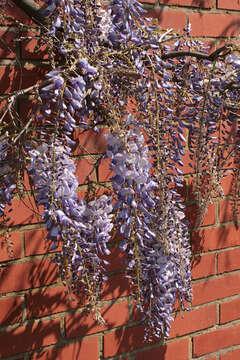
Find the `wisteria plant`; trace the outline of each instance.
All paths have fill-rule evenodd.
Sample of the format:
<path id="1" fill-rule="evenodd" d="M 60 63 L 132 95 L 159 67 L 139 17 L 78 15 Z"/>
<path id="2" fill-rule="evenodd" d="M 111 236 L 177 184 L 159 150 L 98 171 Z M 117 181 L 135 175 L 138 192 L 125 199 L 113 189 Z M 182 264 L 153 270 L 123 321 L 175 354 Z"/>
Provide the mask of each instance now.
<path id="1" fill-rule="evenodd" d="M 214 197 L 222 195 L 221 182 L 227 168 L 232 167 L 234 183 L 232 197 L 234 221 L 237 228 L 240 200 L 239 186 L 240 174 L 240 129 L 238 112 L 240 96 L 240 60 L 237 47 L 228 43 L 211 53 L 203 43 L 190 37 L 191 24 L 187 24 L 182 36 L 170 29 L 165 32 L 155 26 L 140 3 L 134 0 L 112 0 L 104 6 L 97 0 L 44 0 L 41 8 L 27 0 L 22 2 L 23 9 L 34 19 L 40 29 L 39 46 L 46 44 L 49 55 L 49 71 L 41 83 L 1 96 L 0 171 L 0 212 L 3 230 L 7 231 L 9 220 L 5 210 L 23 183 L 24 173 L 28 174 L 36 206 L 43 206 L 42 218 L 46 225 L 47 237 L 52 243 L 51 249 L 62 248 L 55 257 L 63 281 L 71 291 L 86 297 L 98 320 L 104 322 L 97 308 L 107 271 L 107 262 L 103 260 L 104 254 L 110 254 L 108 243 L 114 231 L 121 235 L 120 249 L 126 252 L 127 264 L 126 272 L 131 284 L 133 295 L 145 326 L 145 339 L 168 337 L 175 303 L 179 303 L 183 309 L 188 309 L 191 302 L 190 229 L 185 216 L 185 204 L 180 191 L 184 184 L 183 169 L 186 150 L 190 155 L 193 191 L 198 208 L 195 230 L 200 226 L 208 205 Z M 90 129 L 97 133 L 101 127 L 107 128 L 105 158 L 110 160 L 110 168 L 114 174 L 111 180 L 111 190 L 96 197 L 96 189 L 102 186 L 89 180 L 85 199 L 79 199 L 77 178 L 72 154 L 78 144 L 74 136 L 76 130 L 81 134 Z M 32 102 L 31 117 L 21 119 L 15 104 L 24 95 Z M 4 1 L 1 16 L 6 18 L 5 11 L 12 1 Z M 20 32 L 27 30 L 26 25 L 16 22 Z"/>

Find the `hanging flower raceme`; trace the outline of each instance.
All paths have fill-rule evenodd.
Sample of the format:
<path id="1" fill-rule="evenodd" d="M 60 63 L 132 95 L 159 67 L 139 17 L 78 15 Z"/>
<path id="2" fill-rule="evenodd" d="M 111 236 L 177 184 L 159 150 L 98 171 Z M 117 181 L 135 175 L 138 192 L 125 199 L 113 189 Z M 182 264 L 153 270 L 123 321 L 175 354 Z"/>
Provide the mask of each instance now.
<path id="1" fill-rule="evenodd" d="M 191 28 L 189 23 L 185 29 L 185 35 L 181 38 L 170 29 L 160 35 L 158 27 L 150 25 L 151 19 L 144 18 L 145 9 L 135 0 L 113 0 L 105 6 L 97 0 L 45 0 L 46 7 L 41 14 L 48 17 L 49 29 L 45 26 L 41 43 L 46 41 L 51 68 L 43 83 L 12 94 L 10 100 L 1 108 L 0 175 L 0 216 L 4 215 L 5 205 L 11 203 L 17 177 L 13 165 L 13 143 L 21 159 L 18 170 L 27 170 L 33 181 L 37 204 L 44 206 L 43 217 L 53 249 L 60 245 L 61 249 L 55 259 L 59 267 L 62 278 L 69 288 L 88 297 L 97 317 L 101 321 L 96 304 L 100 296 L 102 281 L 105 275 L 105 264 L 101 259 L 102 254 L 110 254 L 107 245 L 113 225 L 113 211 L 116 225 L 123 238 L 121 248 L 127 252 L 127 271 L 133 287 L 133 294 L 146 326 L 145 338 L 168 336 L 174 303 L 178 299 L 183 309 L 187 308 L 186 303 L 191 301 L 190 253 L 188 224 L 184 217 L 185 207 L 177 190 L 183 187 L 183 160 L 187 146 L 190 154 L 194 193 L 200 211 L 196 227 L 200 226 L 207 207 L 213 197 L 221 195 L 221 180 L 228 165 L 233 167 L 234 179 L 232 195 L 234 222 L 238 227 L 240 162 L 239 129 L 238 111 L 240 96 L 240 61 L 236 54 L 228 55 L 221 51 L 214 57 L 207 57 L 207 50 L 200 41 L 188 39 Z M 76 145 L 73 136 L 75 129 L 97 131 L 98 124 L 110 127 L 110 133 L 107 137 L 106 157 L 111 160 L 112 184 L 115 197 L 113 206 L 111 196 L 104 195 L 91 201 L 79 200 L 77 193 L 78 184 L 71 152 Z M 18 95 L 32 95 L 39 103 L 39 112 L 25 125 L 25 119 L 20 119 L 15 106 Z M 234 127 L 236 131 L 235 137 L 231 132 Z M 93 184 L 88 177 L 90 190 Z M 25 127 L 18 131 L 22 123 Z"/>
<path id="2" fill-rule="evenodd" d="M 49 84 L 41 89 L 40 96 L 43 102 L 41 109 L 41 114 L 37 118 L 39 124 L 38 131 L 41 134 L 45 137 L 47 133 L 47 128 L 54 129 L 58 138 L 64 138 L 69 146 L 75 146 L 73 139 L 72 141 L 72 136 L 77 124 L 84 129 L 88 129 L 87 118 L 89 114 L 87 99 L 93 106 L 96 99 L 100 97 L 101 84 L 92 82 L 93 75 L 97 73 L 97 69 L 89 64 L 87 58 L 79 58 L 77 66 L 78 70 L 83 74 L 69 78 L 67 72 L 59 68 L 47 73 L 46 78 Z"/>
<path id="3" fill-rule="evenodd" d="M 164 199 L 162 188 L 159 195 L 158 177 L 152 177 L 150 173 L 151 167 L 148 149 L 144 143 L 144 139 L 141 129 L 135 121 L 131 121 L 131 126 L 123 133 L 115 133 L 107 135 L 107 141 L 108 145 L 106 154 L 111 160 L 111 168 L 115 173 L 112 179 L 113 189 L 117 196 L 117 201 L 113 207 L 117 211 L 116 222 L 123 237 L 121 248 L 127 252 L 128 264 L 127 271 L 132 283 L 134 296 L 138 307 L 143 314 L 146 327 L 145 337 L 151 340 L 151 336 L 160 337 L 169 335 L 171 315 L 177 296 L 183 306 L 185 301 L 191 301 L 191 280 L 189 238 L 187 225 L 183 220 L 184 216 L 183 207 L 177 194 L 167 186 Z M 133 118 L 129 115 L 128 119 Z"/>
<path id="4" fill-rule="evenodd" d="M 70 149 L 63 145 L 58 140 L 49 144 L 44 142 L 35 149 L 30 151 L 31 162 L 29 168 L 29 174 L 32 176 L 36 194 L 37 203 L 44 206 L 43 219 L 45 221 L 48 234 L 46 237 L 52 241 L 52 249 L 56 248 L 59 243 L 62 249 L 56 260 L 61 270 L 62 277 L 70 289 L 77 291 L 82 290 L 86 297 L 90 298 L 91 305 L 95 306 L 101 291 L 101 284 L 105 273 L 104 262 L 100 259 L 99 254 L 109 254 L 106 244 L 110 237 L 110 233 L 112 229 L 112 213 L 111 197 L 104 195 L 98 199 L 87 203 L 83 200 L 79 201 L 76 192 L 78 185 L 77 177 L 74 175 L 75 169 L 74 163 L 70 158 L 69 153 Z"/>
<path id="5" fill-rule="evenodd" d="M 230 71 L 226 72 L 226 68 L 224 74 L 226 74 L 222 81 L 223 83 L 223 87 L 227 96 L 224 105 L 228 112 L 228 119 L 227 123 L 228 129 L 224 128 L 223 139 L 228 145 L 229 149 L 227 153 L 228 161 L 227 166 L 231 165 L 233 168 L 233 177 L 230 196 L 231 196 L 231 201 L 233 217 L 233 221 L 236 228 L 238 231 L 239 227 L 240 201 L 240 189 L 239 185 L 240 177 L 240 124 L 238 112 L 238 106 L 240 98 L 240 57 L 234 54 L 230 54 L 226 60 L 229 67 L 230 64 Z M 233 158 L 229 157 L 229 154 L 233 153 Z"/>

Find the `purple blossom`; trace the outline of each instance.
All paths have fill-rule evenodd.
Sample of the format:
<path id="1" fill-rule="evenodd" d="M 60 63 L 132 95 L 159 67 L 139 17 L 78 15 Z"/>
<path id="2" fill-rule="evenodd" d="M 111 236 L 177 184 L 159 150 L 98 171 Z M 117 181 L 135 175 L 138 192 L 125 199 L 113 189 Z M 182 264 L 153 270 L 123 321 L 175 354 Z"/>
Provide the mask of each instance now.
<path id="1" fill-rule="evenodd" d="M 70 159 L 69 152 L 70 149 L 58 142 L 48 144 L 44 142 L 39 146 L 30 151 L 31 163 L 28 170 L 33 179 L 38 205 L 44 204 L 43 220 L 45 221 L 48 233 L 47 238 L 52 241 L 52 249 L 56 248 L 59 242 L 62 246 L 62 250 L 57 256 L 56 260 L 62 272 L 63 282 L 68 278 L 68 286 L 78 292 L 80 288 L 90 300 L 93 306 L 99 298 L 93 299 L 93 294 L 99 293 L 105 271 L 103 262 L 98 254 L 110 254 L 106 244 L 110 238 L 110 233 L 113 227 L 112 220 L 112 198 L 106 195 L 102 195 L 99 199 L 87 203 L 84 199 L 79 201 L 76 192 L 78 185 L 77 177 L 74 175 L 75 169 L 74 161 Z M 64 268 L 67 260 L 69 268 Z"/>
<path id="2" fill-rule="evenodd" d="M 14 176 L 16 171 L 16 165 L 11 154 L 10 145 L 8 139 L 4 139 L 0 141 L 0 217 L 3 217 L 5 214 L 5 210 L 6 204 L 11 205 L 11 201 L 13 197 L 13 193 L 16 188 L 15 180 Z"/>
<path id="3" fill-rule="evenodd" d="M 126 123 L 135 123 L 134 129 L 130 128 L 123 133 L 119 134 L 115 133 L 107 135 L 107 149 L 106 154 L 111 160 L 111 168 L 115 173 L 112 179 L 113 187 L 117 200 L 114 207 L 117 211 L 116 223 L 120 227 L 120 232 L 123 236 L 122 249 L 127 251 L 128 263 L 128 275 L 131 279 L 138 308 L 142 313 L 146 328 L 145 336 L 149 341 L 152 336 L 159 337 L 168 336 L 172 319 L 170 315 L 177 297 L 184 308 L 184 301 L 191 301 L 191 281 L 189 236 L 187 226 L 184 220 L 183 206 L 178 196 L 168 185 L 169 181 L 166 174 L 151 177 L 150 172 L 151 168 L 148 148 L 144 143 L 144 138 L 141 131 L 141 127 L 134 122 L 133 117 L 129 115 Z M 164 185 L 158 194 L 159 185 L 164 181 Z M 167 177 L 162 180 L 162 176 Z"/>
<path id="4" fill-rule="evenodd" d="M 194 171 L 193 180 L 194 192 L 199 210 L 198 227 L 209 202 L 214 196 L 221 194 L 221 181 L 228 159 L 234 168 L 234 190 L 231 195 L 235 225 L 238 226 L 239 200 L 239 129 L 237 115 L 240 97 L 240 83 L 239 58 L 235 53 L 218 59 L 213 63 L 210 58 L 203 60 L 186 56 L 163 60 L 164 52 L 191 50 L 206 55 L 206 47 L 199 41 L 184 37 L 168 44 L 167 40 L 176 37 L 171 29 L 162 34 L 142 16 L 145 12 L 141 4 L 134 0 L 112 0 L 106 7 L 94 1 L 72 0 L 45 0 L 46 8 L 43 12 L 43 16 L 49 16 L 49 35 L 54 41 L 50 54 L 52 69 L 46 76 L 48 83 L 34 94 L 41 99 L 40 114 L 36 118 L 36 126 L 24 128 L 17 139 L 22 159 L 33 181 L 37 203 L 44 206 L 43 218 L 53 250 L 61 243 L 62 249 L 55 259 L 59 267 L 62 278 L 69 288 L 88 297 L 94 309 L 100 295 L 102 282 L 105 277 L 105 263 L 100 259 L 103 254 L 109 255 L 108 245 L 114 221 L 123 238 L 120 248 L 127 252 L 127 272 L 132 284 L 134 297 L 146 327 L 145 338 L 168 336 L 174 303 L 178 297 L 182 307 L 191 300 L 190 250 L 188 224 L 184 216 L 185 208 L 177 189 L 183 187 L 182 171 L 185 148 L 189 149 Z M 105 156 L 111 160 L 112 180 L 115 202 L 112 207 L 112 197 L 105 195 L 91 201 L 79 200 L 77 195 L 78 183 L 71 151 L 78 144 L 73 139 L 73 133 L 78 126 L 83 131 L 90 128 L 97 132 L 99 124 L 109 126 L 111 132 L 107 137 L 107 148 Z M 11 203 L 15 187 L 16 177 L 11 140 L 15 144 L 19 125 L 12 121 L 10 125 L 3 123 L 0 146 L 0 215 L 4 215 L 5 205 Z M 227 127 L 237 127 L 235 139 Z M 189 35 L 192 26 L 188 23 L 184 31 Z M 89 190 L 94 187 L 96 183 L 89 181 Z M 9 132 L 5 140 L 5 126 Z"/>

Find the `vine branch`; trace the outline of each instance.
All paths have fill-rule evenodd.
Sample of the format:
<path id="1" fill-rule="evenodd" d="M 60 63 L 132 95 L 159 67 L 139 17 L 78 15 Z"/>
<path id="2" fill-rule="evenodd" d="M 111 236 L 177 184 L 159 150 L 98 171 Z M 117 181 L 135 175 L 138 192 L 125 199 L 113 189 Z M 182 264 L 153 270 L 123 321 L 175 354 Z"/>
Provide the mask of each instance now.
<path id="1" fill-rule="evenodd" d="M 42 13 L 45 8 L 40 6 L 33 0 L 12 0 L 12 2 L 24 11 L 31 19 L 39 24 L 46 24 L 47 20 L 42 14 Z M 167 54 L 164 54 L 160 57 L 164 60 L 168 59 L 181 57 L 186 56 L 194 57 L 198 59 L 203 59 L 211 61 L 213 61 L 224 51 L 229 49 L 230 48 L 226 45 L 223 46 L 217 49 L 210 54 L 209 55 L 203 54 L 199 52 L 183 51 L 174 51 Z"/>
<path id="2" fill-rule="evenodd" d="M 164 54 L 161 56 L 163 60 L 180 57 L 187 56 L 194 57 L 199 59 L 203 59 L 212 61 L 216 59 L 217 57 L 221 55 L 222 52 L 229 49 L 229 46 L 225 45 L 221 47 L 212 52 L 211 54 L 207 55 L 201 53 L 188 51 L 175 51 L 165 54 Z"/>

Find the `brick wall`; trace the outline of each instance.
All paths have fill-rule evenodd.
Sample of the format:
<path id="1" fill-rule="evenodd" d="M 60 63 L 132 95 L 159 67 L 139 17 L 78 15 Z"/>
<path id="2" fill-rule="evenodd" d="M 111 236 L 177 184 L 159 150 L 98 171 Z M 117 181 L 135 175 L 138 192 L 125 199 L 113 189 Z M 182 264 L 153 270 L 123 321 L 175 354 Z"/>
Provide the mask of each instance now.
<path id="1" fill-rule="evenodd" d="M 13 203 L 13 210 L 11 214 L 11 240 L 13 244 L 13 259 L 9 258 L 5 242 L 0 239 L 0 359 L 35 360 L 39 359 L 86 360 L 110 359 L 133 360 L 240 360 L 240 234 L 233 226 L 228 198 L 231 187 L 231 169 L 229 173 L 223 182 L 224 200 L 216 198 L 210 207 L 199 232 L 192 234 L 193 254 L 192 268 L 193 276 L 193 304 L 191 312 L 176 314 L 169 339 L 164 345 L 160 343 L 148 344 L 142 342 L 143 330 L 130 296 L 127 280 L 123 276 L 124 267 L 121 262 L 125 255 L 118 250 L 116 237 L 110 244 L 112 254 L 109 256 L 111 276 L 104 286 L 102 297 L 102 313 L 106 321 L 105 326 L 99 326 L 90 315 L 84 311 L 84 304 L 80 299 L 74 298 L 70 301 L 59 279 L 56 267 L 51 261 L 54 252 L 48 250 L 49 244 L 44 241 L 45 231 L 38 214 L 32 212 L 32 200 L 24 192 L 23 203 L 17 196 Z M 189 19 L 192 25 L 192 35 L 198 37 L 211 44 L 213 49 L 229 37 L 234 37 L 239 34 L 240 16 L 240 2 L 236 0 L 168 0 L 150 0 L 145 2 L 150 14 L 158 20 L 160 25 L 165 28 L 171 27 L 180 31 Z M 0 94 L 6 93 L 41 80 L 48 67 L 48 58 L 44 47 L 34 53 L 35 39 L 23 43 L 10 41 L 17 36 L 14 24 L 5 24 L 0 26 Z M 84 194 L 84 181 L 90 172 L 97 157 L 104 151 L 105 143 L 103 135 L 107 130 L 102 128 L 98 136 L 91 132 L 80 136 L 80 146 L 74 155 L 76 159 L 78 176 Z M 91 175 L 96 181 L 107 182 L 111 176 L 108 166 L 108 161 L 102 160 L 98 168 Z M 14 7 L 8 11 L 18 20 L 33 25 L 20 10 Z M 26 116 L 28 111 L 28 100 L 23 98 L 18 105 L 21 116 Z M 187 190 L 187 201 L 189 205 L 189 220 L 194 216 L 191 193 Z M 186 188 L 190 189 L 190 179 L 186 168 Z"/>

